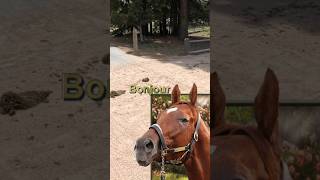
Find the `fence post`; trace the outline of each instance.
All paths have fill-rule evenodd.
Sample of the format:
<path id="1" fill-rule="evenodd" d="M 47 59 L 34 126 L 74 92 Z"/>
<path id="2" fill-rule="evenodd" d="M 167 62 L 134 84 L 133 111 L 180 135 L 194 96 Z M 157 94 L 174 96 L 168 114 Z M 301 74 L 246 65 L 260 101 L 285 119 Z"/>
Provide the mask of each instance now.
<path id="1" fill-rule="evenodd" d="M 191 46 L 189 40 L 189 38 L 185 38 L 184 41 L 185 53 L 188 53 L 191 47 L 189 46 Z"/>
<path id="2" fill-rule="evenodd" d="M 133 48 L 136 52 L 138 49 L 138 39 L 137 35 L 138 33 L 137 29 L 134 27 L 133 28 Z"/>

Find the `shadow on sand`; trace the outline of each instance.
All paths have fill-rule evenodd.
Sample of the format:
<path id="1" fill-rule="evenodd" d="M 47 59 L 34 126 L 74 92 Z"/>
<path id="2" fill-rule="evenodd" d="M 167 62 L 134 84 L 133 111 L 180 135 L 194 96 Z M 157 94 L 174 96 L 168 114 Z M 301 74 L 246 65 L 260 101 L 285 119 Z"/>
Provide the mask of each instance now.
<path id="1" fill-rule="evenodd" d="M 134 51 L 132 48 L 132 39 L 128 37 L 119 38 L 113 37 L 111 43 L 111 47 L 116 47 L 122 49 L 126 49 L 126 54 L 153 59 L 154 59 L 160 62 L 166 63 L 170 63 L 182 66 L 187 69 L 199 68 L 204 71 L 209 72 L 210 68 L 209 57 L 209 53 L 205 53 L 196 55 L 189 55 L 185 52 L 183 43 L 177 39 L 172 37 L 163 37 L 147 38 L 144 42 L 139 44 L 139 51 Z"/>
<path id="2" fill-rule="evenodd" d="M 320 33 L 320 2 L 315 0 L 307 0 L 303 1 L 293 0 L 261 0 L 257 1 L 247 0 L 219 0 L 215 1 L 211 4 L 211 11 L 214 18 L 214 13 L 221 13 L 240 18 L 240 22 L 242 22 L 248 25 L 253 26 L 259 27 L 271 24 L 277 22 L 283 24 L 288 24 L 294 27 L 298 30 L 303 30 L 310 33 Z"/>

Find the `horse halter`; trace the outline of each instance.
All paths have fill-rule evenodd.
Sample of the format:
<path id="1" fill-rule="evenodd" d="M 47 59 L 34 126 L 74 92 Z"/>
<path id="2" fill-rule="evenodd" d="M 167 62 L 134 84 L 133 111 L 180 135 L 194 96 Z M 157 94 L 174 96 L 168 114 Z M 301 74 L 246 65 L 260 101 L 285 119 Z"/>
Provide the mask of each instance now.
<path id="1" fill-rule="evenodd" d="M 160 141 L 161 162 L 161 173 L 160 171 L 161 176 L 161 180 L 165 180 L 165 163 L 171 163 L 169 164 L 179 165 L 183 163 L 187 158 L 186 158 L 188 154 L 192 152 L 193 148 L 193 144 L 195 144 L 198 140 L 198 133 L 200 126 L 200 115 L 201 114 L 197 113 L 197 122 L 193 136 L 191 140 L 187 145 L 179 147 L 173 148 L 168 148 L 168 146 L 166 145 L 162 130 L 160 126 L 156 123 L 150 126 L 149 129 L 154 129 L 157 133 L 159 137 Z M 169 153 L 177 153 L 179 152 L 184 152 L 181 157 L 177 158 L 179 159 L 173 160 L 165 161 L 165 156 Z"/>

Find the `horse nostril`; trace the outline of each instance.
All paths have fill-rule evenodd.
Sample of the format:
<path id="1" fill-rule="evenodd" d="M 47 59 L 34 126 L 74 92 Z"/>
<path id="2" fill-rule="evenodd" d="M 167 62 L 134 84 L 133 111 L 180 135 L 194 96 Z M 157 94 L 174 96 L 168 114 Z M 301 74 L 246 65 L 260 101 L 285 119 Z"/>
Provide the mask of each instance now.
<path id="1" fill-rule="evenodd" d="M 135 151 L 137 149 L 137 145 L 135 145 L 134 148 Z"/>
<path id="2" fill-rule="evenodd" d="M 150 152 L 154 149 L 154 145 L 151 139 L 147 139 L 144 141 L 146 152 Z"/>

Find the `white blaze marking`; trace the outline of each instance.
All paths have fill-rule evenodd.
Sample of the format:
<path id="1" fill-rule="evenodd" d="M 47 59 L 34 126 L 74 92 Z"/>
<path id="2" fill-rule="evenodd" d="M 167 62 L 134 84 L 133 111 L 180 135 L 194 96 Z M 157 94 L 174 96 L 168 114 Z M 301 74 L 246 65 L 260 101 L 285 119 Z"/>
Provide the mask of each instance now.
<path id="1" fill-rule="evenodd" d="M 177 111 L 179 109 L 176 107 L 172 107 L 174 108 L 167 109 L 166 113 L 167 112 L 169 114 L 171 112 Z"/>

